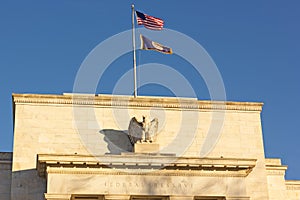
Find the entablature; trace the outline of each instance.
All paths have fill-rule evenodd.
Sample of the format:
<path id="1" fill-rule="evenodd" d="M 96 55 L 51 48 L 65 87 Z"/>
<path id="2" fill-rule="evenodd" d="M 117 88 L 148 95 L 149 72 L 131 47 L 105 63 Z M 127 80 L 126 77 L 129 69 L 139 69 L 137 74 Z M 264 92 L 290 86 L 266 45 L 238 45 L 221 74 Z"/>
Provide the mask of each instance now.
<path id="1" fill-rule="evenodd" d="M 68 105 L 76 106 L 74 105 L 87 106 L 114 107 L 127 107 L 159 108 L 174 109 L 211 110 L 226 110 L 249 111 L 256 111 L 260 112 L 262 109 L 263 103 L 259 102 L 237 102 L 221 101 L 199 100 L 195 98 L 165 97 L 164 98 L 149 96 L 140 96 L 136 98 L 130 96 L 110 95 L 80 94 L 76 94 L 71 93 L 62 95 L 38 94 L 13 94 L 13 100 L 15 104 L 41 104 Z"/>
<path id="2" fill-rule="evenodd" d="M 300 180 L 286 180 L 285 183 L 287 190 L 296 190 L 300 191 Z"/>
<path id="3" fill-rule="evenodd" d="M 286 171 L 288 167 L 286 165 L 282 165 L 280 159 L 271 158 L 267 158 L 265 159 L 266 165 L 266 170 L 268 175 L 278 175 L 283 176 L 285 175 L 285 171 Z"/>
<path id="4" fill-rule="evenodd" d="M 72 174 L 104 174 L 127 175 L 154 175 L 181 176 L 231 176 L 244 177 L 248 175 L 256 165 L 256 159 L 217 158 L 204 158 L 186 157 L 166 156 L 149 154 L 107 155 L 98 156 L 82 155 L 66 155 L 44 154 L 39 154 L 37 160 L 37 168 L 40 176 L 45 176 L 49 173 Z"/>

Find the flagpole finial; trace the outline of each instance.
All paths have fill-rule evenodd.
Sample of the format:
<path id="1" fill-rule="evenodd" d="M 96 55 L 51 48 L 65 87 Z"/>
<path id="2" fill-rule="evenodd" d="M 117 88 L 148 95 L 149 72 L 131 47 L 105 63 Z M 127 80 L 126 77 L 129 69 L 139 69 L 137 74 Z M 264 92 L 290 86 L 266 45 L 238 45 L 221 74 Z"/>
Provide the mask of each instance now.
<path id="1" fill-rule="evenodd" d="M 133 5 L 132 3 L 131 8 L 134 9 L 134 4 Z"/>

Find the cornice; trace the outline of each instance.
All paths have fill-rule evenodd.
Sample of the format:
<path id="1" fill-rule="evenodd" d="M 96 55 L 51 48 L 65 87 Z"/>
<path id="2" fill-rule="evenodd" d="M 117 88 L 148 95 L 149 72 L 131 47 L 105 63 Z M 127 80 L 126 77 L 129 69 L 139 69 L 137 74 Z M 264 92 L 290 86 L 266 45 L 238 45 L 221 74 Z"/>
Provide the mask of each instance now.
<path id="1" fill-rule="evenodd" d="M 287 170 L 287 166 L 283 165 L 279 165 L 273 164 L 275 165 L 266 165 L 267 176 L 268 175 L 285 175 L 285 171 Z"/>
<path id="2" fill-rule="evenodd" d="M 139 175 L 154 174 L 176 176 L 188 176 L 188 174 L 195 176 L 247 176 L 256 165 L 256 159 L 244 159 L 222 158 L 202 158 L 166 156 L 148 155 L 109 155 L 96 156 L 74 155 L 54 155 L 40 154 L 37 159 L 38 161 L 37 168 L 40 176 L 45 176 L 46 173 L 81 173 L 104 174 L 120 175 L 127 174 L 135 174 Z"/>
<path id="3" fill-rule="evenodd" d="M 93 95 L 85 94 L 87 95 L 77 94 L 54 95 L 38 94 L 13 94 L 13 102 L 16 104 L 44 104 L 49 105 L 53 104 L 58 105 L 85 106 L 120 107 L 138 107 L 145 108 L 149 107 L 154 108 L 177 109 L 182 109 L 221 110 L 227 110 L 250 111 L 261 111 L 262 109 L 263 103 L 257 102 L 238 102 L 220 101 L 216 101 L 198 100 L 194 98 L 186 98 L 164 97 L 139 97 L 135 98 L 131 96 L 105 95 Z"/>
<path id="4" fill-rule="evenodd" d="M 287 190 L 299 190 L 300 192 L 300 180 L 286 180 L 285 182 Z"/>

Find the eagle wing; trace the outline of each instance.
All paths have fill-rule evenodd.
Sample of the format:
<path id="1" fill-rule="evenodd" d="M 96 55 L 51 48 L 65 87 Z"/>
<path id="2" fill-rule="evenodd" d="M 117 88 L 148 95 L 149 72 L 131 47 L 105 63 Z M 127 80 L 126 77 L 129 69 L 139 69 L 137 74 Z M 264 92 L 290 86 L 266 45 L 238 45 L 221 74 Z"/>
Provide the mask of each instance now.
<path id="1" fill-rule="evenodd" d="M 143 127 L 142 123 L 138 122 L 134 116 L 130 121 L 128 129 L 129 138 L 132 144 L 134 144 L 138 141 L 142 140 L 143 136 Z"/>
<path id="2" fill-rule="evenodd" d="M 155 118 L 149 122 L 148 137 L 150 138 L 146 138 L 151 141 L 155 141 L 156 139 L 158 128 L 158 120 L 159 119 Z"/>

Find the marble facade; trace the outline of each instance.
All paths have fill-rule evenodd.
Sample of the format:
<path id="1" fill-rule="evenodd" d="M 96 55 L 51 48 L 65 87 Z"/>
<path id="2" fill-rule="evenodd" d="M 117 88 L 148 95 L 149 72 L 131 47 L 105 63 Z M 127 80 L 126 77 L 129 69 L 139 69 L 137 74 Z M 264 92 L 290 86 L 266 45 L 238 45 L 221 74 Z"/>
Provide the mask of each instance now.
<path id="1" fill-rule="evenodd" d="M 203 199 L 210 200 L 277 200 L 288 199 L 293 200 L 300 199 L 300 181 L 287 181 L 284 177 L 287 166 L 281 164 L 280 159 L 271 159 L 265 158 L 262 133 L 261 120 L 262 103 L 254 102 L 218 102 L 184 98 L 133 97 L 127 96 L 67 94 L 60 95 L 20 94 L 13 94 L 14 120 L 14 146 L 12 159 L 6 155 L 6 161 L 4 154 L 0 154 L 0 195 L 1 199 L 24 200 L 75 200 L 110 199 L 143 200 L 150 199 L 199 200 Z M 159 120 L 157 139 L 154 144 L 138 144 L 135 148 L 128 137 L 128 121 L 133 117 L 140 118 L 144 115 L 155 117 Z"/>

